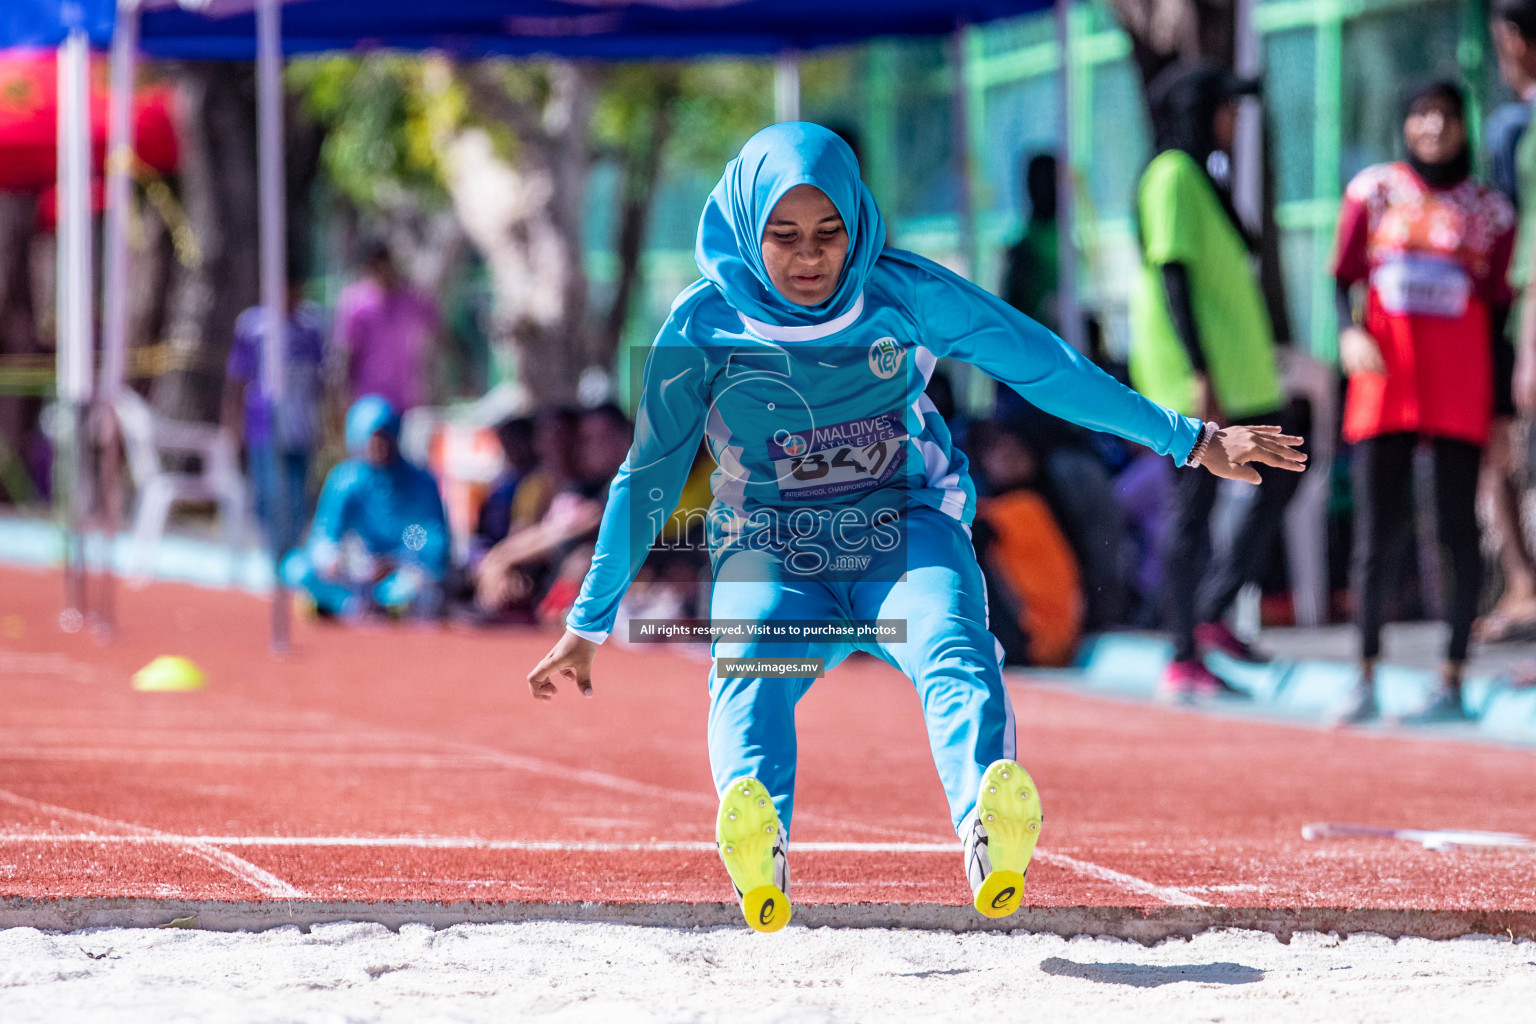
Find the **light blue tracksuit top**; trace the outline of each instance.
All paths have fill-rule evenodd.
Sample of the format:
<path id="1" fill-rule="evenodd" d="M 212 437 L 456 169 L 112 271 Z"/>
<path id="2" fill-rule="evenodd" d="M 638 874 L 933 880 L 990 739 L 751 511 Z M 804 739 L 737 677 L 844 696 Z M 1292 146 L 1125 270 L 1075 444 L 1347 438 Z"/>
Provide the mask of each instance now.
<path id="1" fill-rule="evenodd" d="M 1114 380 L 1048 330 L 996 297 L 926 258 L 885 246 L 885 225 L 850 150 L 835 134 L 817 125 L 792 121 L 767 128 L 749 140 L 710 195 L 699 228 L 695 259 L 704 277 L 678 296 L 647 357 L 632 449 L 611 486 L 593 563 L 566 624 L 581 636 L 600 641 L 611 631 L 620 600 L 678 499 L 703 436 L 716 458 L 709 536 L 715 556 L 751 533 L 755 522 L 808 510 L 823 519 L 850 510 L 927 506 L 968 526 L 975 513 L 975 492 L 963 454 L 952 448 L 949 430 L 923 392 L 938 359 L 948 356 L 979 367 L 1049 413 L 1089 428 L 1122 436 L 1183 463 L 1198 437 L 1200 422 L 1160 407 Z M 827 301 L 814 307 L 793 304 L 773 287 L 761 257 L 761 240 L 769 214 L 785 193 L 801 183 L 818 187 L 833 201 L 849 233 L 849 248 L 839 286 Z"/>

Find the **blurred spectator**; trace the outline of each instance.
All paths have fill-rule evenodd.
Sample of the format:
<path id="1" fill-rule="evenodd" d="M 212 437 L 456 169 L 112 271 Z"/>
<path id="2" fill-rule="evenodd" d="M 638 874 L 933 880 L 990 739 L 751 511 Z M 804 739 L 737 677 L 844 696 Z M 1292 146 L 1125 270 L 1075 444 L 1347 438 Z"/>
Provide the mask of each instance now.
<path id="1" fill-rule="evenodd" d="M 471 538 L 470 559 L 472 567 L 492 547 L 511 533 L 518 493 L 539 464 L 534 442 L 534 421 L 530 416 L 507 419 L 495 428 L 507 466 L 492 484 L 477 517 L 475 532 Z"/>
<path id="2" fill-rule="evenodd" d="M 1130 373 L 1137 390 L 1180 413 L 1223 424 L 1282 424 L 1283 395 L 1275 354 L 1272 327 L 1258 281 L 1250 265 L 1250 243 L 1235 212 L 1227 185 L 1239 98 L 1257 91 L 1257 84 L 1212 64 L 1179 62 L 1162 71 L 1148 88 L 1157 153 L 1139 180 L 1136 214 L 1143 255 L 1142 276 L 1132 295 Z M 1220 621 L 1240 589 L 1261 573 L 1299 475 L 1264 467 L 1258 495 L 1244 507 L 1231 544 L 1216 554 L 1202 580 L 1201 568 L 1220 480 L 1196 468 L 1177 471 L 1165 565 L 1170 619 L 1175 651 L 1161 688 L 1165 696 L 1233 692 L 1199 659 L 1199 647 L 1214 648 L 1247 661 L 1260 658 Z"/>
<path id="3" fill-rule="evenodd" d="M 320 616 L 356 618 L 374 611 L 433 618 L 440 610 L 450 548 L 447 523 L 437 484 L 430 474 L 404 460 L 398 451 L 399 416 L 382 396 L 367 395 L 355 402 L 347 415 L 346 440 L 351 457 L 336 466 L 326 478 L 306 544 L 289 555 L 282 567 L 288 585 L 307 594 Z"/>
<path id="4" fill-rule="evenodd" d="M 431 360 L 440 326 L 439 312 L 434 302 L 411 285 L 399 274 L 387 245 L 376 241 L 365 248 L 362 278 L 343 290 L 338 302 L 336 342 L 340 353 L 346 360 L 347 393 L 352 401 L 370 393 L 382 396 L 401 414 L 430 399 Z"/>
<path id="5" fill-rule="evenodd" d="M 579 423 L 580 454 L 579 469 L 583 491 L 587 496 L 605 498 L 608 487 L 627 456 L 632 440 L 632 425 L 621 409 L 610 403 L 582 412 Z"/>
<path id="6" fill-rule="evenodd" d="M 1086 597 L 1084 629 L 1104 629 L 1119 622 L 1125 610 L 1125 571 L 1122 548 L 1124 521 L 1113 494 L 1110 469 L 1103 456 L 1109 451 L 1119 456 L 1119 438 L 1096 434 L 1045 413 L 1008 388 L 998 389 L 993 422 L 1005 424 L 1028 444 L 1041 467 L 1039 491 L 1049 504 L 1056 521 L 1062 525 L 1082 573 Z M 955 446 L 970 454 L 972 429 L 985 428 L 987 423 L 974 423 L 957 409 L 950 378 L 940 370 L 932 375 L 924 392 L 949 427 Z M 973 458 L 971 467 L 981 494 L 989 493 L 985 470 Z"/>
<path id="7" fill-rule="evenodd" d="M 972 430 L 972 455 L 989 486 L 990 496 L 979 499 L 972 538 L 986 579 L 990 628 L 1003 647 L 1006 664 L 1063 666 L 1071 660 L 1081 635 L 1083 600 L 1076 560 L 1045 499 L 1036 489 L 1037 462 L 1026 441 L 1018 433 L 991 423 L 977 423 Z"/>
<path id="8" fill-rule="evenodd" d="M 1536 346 L 1536 322 L 1528 326 L 1518 310 L 1530 305 L 1521 298 L 1531 280 L 1532 255 L 1536 255 L 1536 136 L 1527 131 L 1536 90 L 1536 0 L 1498 0 L 1493 4 L 1491 30 L 1502 79 L 1522 99 L 1501 105 L 1489 119 L 1486 133 L 1493 182 L 1521 211 L 1509 279 L 1516 303 L 1505 334 L 1513 344 L 1496 344 L 1494 354 L 1498 375 L 1495 416 L 1484 457 L 1480 488 L 1493 512 L 1494 533 L 1503 575 L 1503 591 L 1494 608 L 1475 625 L 1474 636 L 1488 643 L 1531 636 L 1536 629 L 1536 562 L 1531 553 L 1520 511 L 1526 481 L 1518 463 L 1530 440 L 1530 419 L 1517 417 L 1512 387 L 1507 389 L 1517 348 L 1527 351 Z M 1524 205 L 1519 201 L 1522 190 L 1528 195 Z"/>
<path id="9" fill-rule="evenodd" d="M 1506 75 L 1505 80 L 1522 99 L 1500 103 L 1487 117 L 1484 130 L 1484 139 L 1489 162 L 1489 182 L 1501 192 L 1518 208 L 1519 204 L 1518 191 L 1519 187 L 1517 157 L 1520 142 L 1530 121 L 1533 95 L 1530 85 L 1518 86 Z"/>
<path id="10" fill-rule="evenodd" d="M 539 468 L 529 479 L 549 492 L 536 519 L 530 522 L 514 522 L 512 532 L 483 558 L 476 584 L 476 602 L 482 614 L 495 615 L 532 611 L 540 621 L 559 621 L 574 601 L 592 555 L 592 542 L 605 505 L 608 487 L 627 454 L 631 438 L 629 421 L 616 406 L 606 405 L 578 415 L 565 409 L 539 417 L 535 437 L 540 450 Z"/>
<path id="11" fill-rule="evenodd" d="M 1040 153 L 1029 159 L 1024 175 L 1025 193 L 1029 203 L 1030 215 L 1023 235 L 1007 252 L 1002 296 L 1008 303 L 1053 331 L 1061 331 L 1058 304 L 1059 264 L 1057 217 L 1057 163 L 1054 156 Z"/>
<path id="12" fill-rule="evenodd" d="M 1167 459 L 1144 448 L 1126 443 L 1128 461 L 1112 482 L 1113 491 L 1125 525 L 1122 546 L 1125 550 L 1124 561 L 1127 566 L 1127 582 L 1135 597 L 1136 606 L 1127 609 L 1126 620 L 1137 627 L 1154 628 L 1162 619 L 1162 611 L 1166 604 L 1164 568 L 1175 474 Z"/>
<path id="13" fill-rule="evenodd" d="M 264 392 L 262 381 L 265 310 L 259 306 L 247 309 L 238 316 L 227 366 L 222 421 L 245 445 L 257 516 L 280 557 L 301 539 L 310 504 L 309 478 L 313 456 L 322 441 L 321 425 L 324 399 L 325 345 L 319 310 L 302 301 L 303 276 L 291 268 L 286 290 L 287 318 L 284 327 L 284 394 L 275 414 Z"/>
<path id="14" fill-rule="evenodd" d="M 1002 389 L 998 397 L 996 419 L 1023 438 L 1035 454 L 1041 470 L 1038 488 L 1065 532 L 1081 571 L 1086 600 L 1084 626 L 1089 629 L 1105 629 L 1121 621 L 1125 611 L 1125 568 L 1122 549 L 1125 521 L 1114 495 L 1111 470 L 1106 452 L 1123 459 L 1123 448 L 1106 435 L 1100 435 L 1047 414 L 1009 389 Z"/>
<path id="15" fill-rule="evenodd" d="M 1482 567 L 1475 503 L 1481 449 L 1489 437 L 1495 394 L 1495 347 L 1501 343 L 1510 297 L 1507 276 L 1515 225 L 1513 209 L 1501 193 L 1469 180 L 1470 158 L 1461 88 L 1450 82 L 1435 82 L 1410 90 L 1405 108 L 1406 161 L 1366 168 L 1348 185 L 1340 214 L 1336 261 L 1340 362 L 1349 379 L 1343 434 L 1353 445 L 1356 616 L 1361 632 L 1361 679 L 1338 718 L 1344 722 L 1362 721 L 1376 715 L 1374 680 L 1393 542 L 1406 530 L 1412 515 L 1411 469 L 1414 450 L 1423 440 L 1433 452 L 1435 519 L 1441 545 L 1449 552 L 1452 581 L 1449 641 L 1439 687 L 1415 719 L 1463 719 L 1462 673 L 1480 590 Z M 1363 324 L 1356 327 L 1348 289 L 1365 284 Z"/>

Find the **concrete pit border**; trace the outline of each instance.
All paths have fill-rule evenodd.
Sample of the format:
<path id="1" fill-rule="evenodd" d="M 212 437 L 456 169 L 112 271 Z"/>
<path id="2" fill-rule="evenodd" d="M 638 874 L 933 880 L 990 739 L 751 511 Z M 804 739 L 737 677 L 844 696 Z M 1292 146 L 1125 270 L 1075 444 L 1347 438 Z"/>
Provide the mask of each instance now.
<path id="1" fill-rule="evenodd" d="M 796 905 L 793 926 L 847 928 L 907 928 L 956 932 L 991 931 L 1113 937 L 1149 944 L 1223 928 L 1264 931 L 1287 943 L 1296 932 L 1349 934 L 1372 933 L 1394 938 L 1450 939 L 1468 935 L 1504 936 L 1513 939 L 1536 939 L 1536 911 L 1308 907 L 1276 908 L 1204 906 L 1099 906 L 1029 907 L 1000 922 L 981 918 L 968 905 L 856 903 Z M 412 922 L 440 928 L 467 923 L 558 921 L 692 928 L 740 927 L 740 910 L 731 903 L 637 902 L 341 901 L 291 900 L 235 901 L 92 897 L 4 897 L 0 899 L 0 928 L 27 927 L 60 933 L 108 927 L 141 928 L 174 926 L 219 931 L 259 931 L 286 926 L 308 927 L 333 922 L 377 922 L 393 930 Z"/>

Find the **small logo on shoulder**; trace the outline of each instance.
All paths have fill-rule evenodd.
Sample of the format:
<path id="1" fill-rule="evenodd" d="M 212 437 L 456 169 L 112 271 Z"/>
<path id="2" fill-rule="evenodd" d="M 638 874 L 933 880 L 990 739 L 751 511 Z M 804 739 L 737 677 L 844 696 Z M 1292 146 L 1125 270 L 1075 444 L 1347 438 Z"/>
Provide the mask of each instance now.
<path id="1" fill-rule="evenodd" d="M 991 902 L 992 909 L 1003 909 L 1011 902 L 1015 894 L 1015 887 L 1009 886 L 995 895 Z"/>
<path id="2" fill-rule="evenodd" d="M 897 342 L 895 338 L 887 336 L 877 339 L 870 347 L 868 359 L 871 371 L 882 380 L 887 380 L 895 376 L 901 366 L 905 351 Z"/>

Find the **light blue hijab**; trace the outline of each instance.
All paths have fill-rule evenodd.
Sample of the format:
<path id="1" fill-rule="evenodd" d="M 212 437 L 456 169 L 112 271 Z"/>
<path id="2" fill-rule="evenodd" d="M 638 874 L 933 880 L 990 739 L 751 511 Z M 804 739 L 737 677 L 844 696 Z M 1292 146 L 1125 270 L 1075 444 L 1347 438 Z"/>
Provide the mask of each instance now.
<path id="1" fill-rule="evenodd" d="M 738 157 L 730 162 L 709 198 L 701 218 L 694 257 L 703 276 L 716 286 L 732 307 L 750 317 L 779 326 L 804 326 L 822 323 L 850 311 L 863 290 L 865 282 L 885 247 L 886 230 L 872 195 L 861 180 L 858 162 L 849 146 L 832 131 L 810 122 L 786 122 L 767 127 L 748 140 Z M 761 240 L 771 210 L 788 191 L 801 184 L 815 185 L 829 197 L 843 219 L 850 240 L 839 284 L 829 299 L 815 306 L 802 306 L 783 296 L 772 284 L 762 259 Z"/>
<path id="2" fill-rule="evenodd" d="M 400 429 L 400 418 L 388 401 L 377 394 L 368 394 L 358 398 L 351 407 L 346 417 L 345 430 L 346 443 L 349 453 L 355 457 L 362 457 L 372 436 L 381 431 L 387 434 L 391 440 L 397 441 Z"/>

